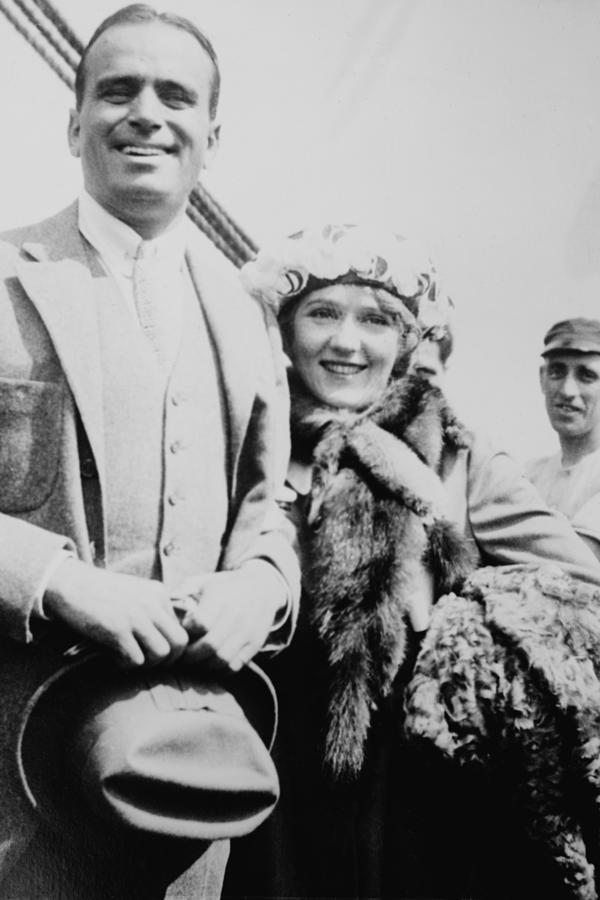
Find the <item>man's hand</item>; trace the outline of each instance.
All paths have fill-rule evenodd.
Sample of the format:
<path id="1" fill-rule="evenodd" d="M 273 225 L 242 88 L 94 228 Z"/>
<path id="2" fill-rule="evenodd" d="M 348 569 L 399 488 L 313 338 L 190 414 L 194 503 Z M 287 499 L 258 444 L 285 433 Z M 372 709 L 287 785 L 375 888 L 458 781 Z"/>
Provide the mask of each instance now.
<path id="1" fill-rule="evenodd" d="M 181 656 L 188 642 L 188 634 L 179 623 L 173 610 L 169 595 L 161 583 L 129 575 L 111 572 L 74 559 L 66 559 L 53 573 L 44 595 L 44 608 L 50 617 L 60 619 L 82 635 L 113 650 L 130 666 L 171 661 Z"/>
<path id="2" fill-rule="evenodd" d="M 286 596 L 283 581 L 268 562 L 260 560 L 248 562 L 239 570 L 219 572 L 189 580 L 177 591 L 176 598 L 188 598 L 183 624 L 190 636 L 190 643 L 182 657 L 188 662 L 211 661 L 237 671 L 244 665 L 262 648 L 273 625 L 277 613 L 285 604 Z"/>

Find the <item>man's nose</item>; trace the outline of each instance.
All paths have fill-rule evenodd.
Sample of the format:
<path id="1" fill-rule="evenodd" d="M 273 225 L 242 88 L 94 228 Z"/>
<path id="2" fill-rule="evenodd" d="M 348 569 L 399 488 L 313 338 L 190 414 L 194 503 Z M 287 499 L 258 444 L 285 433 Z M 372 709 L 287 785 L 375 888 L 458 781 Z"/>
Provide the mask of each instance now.
<path id="1" fill-rule="evenodd" d="M 564 397 L 573 397 L 579 394 L 579 385 L 576 379 L 572 373 L 566 373 L 560 384 L 560 394 Z"/>
<path id="2" fill-rule="evenodd" d="M 136 127 L 143 130 L 151 131 L 156 130 L 161 127 L 162 121 L 162 105 L 160 100 L 152 89 L 149 87 L 140 91 L 136 96 L 130 105 L 129 122 Z"/>
<path id="3" fill-rule="evenodd" d="M 362 343 L 360 326 L 352 317 L 348 316 L 340 320 L 330 339 L 330 345 L 339 352 L 351 353 L 359 349 Z"/>

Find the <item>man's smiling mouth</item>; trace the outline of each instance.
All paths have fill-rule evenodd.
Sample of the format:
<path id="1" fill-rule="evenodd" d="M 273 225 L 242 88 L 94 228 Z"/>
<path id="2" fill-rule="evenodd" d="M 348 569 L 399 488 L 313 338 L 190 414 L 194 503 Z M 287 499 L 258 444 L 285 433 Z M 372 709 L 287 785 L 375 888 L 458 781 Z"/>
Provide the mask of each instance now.
<path id="1" fill-rule="evenodd" d="M 175 151 L 165 147 L 146 145 L 125 144 L 116 146 L 120 153 L 130 156 L 151 157 L 167 155 Z"/>
<path id="2" fill-rule="evenodd" d="M 583 412 L 583 410 L 569 404 L 554 404 L 554 409 L 560 413 L 567 414 L 579 414 Z"/>

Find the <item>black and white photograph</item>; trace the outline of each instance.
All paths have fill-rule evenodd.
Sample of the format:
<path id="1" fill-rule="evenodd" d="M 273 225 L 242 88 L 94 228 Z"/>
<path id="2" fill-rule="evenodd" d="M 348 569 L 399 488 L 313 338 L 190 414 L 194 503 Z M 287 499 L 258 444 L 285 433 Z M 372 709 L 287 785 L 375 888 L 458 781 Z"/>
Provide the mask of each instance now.
<path id="1" fill-rule="evenodd" d="M 597 900 L 600 896 L 600 111 L 600 0 L 168 0 L 159 4 L 104 0 L 0 0 L 0 900 Z"/>

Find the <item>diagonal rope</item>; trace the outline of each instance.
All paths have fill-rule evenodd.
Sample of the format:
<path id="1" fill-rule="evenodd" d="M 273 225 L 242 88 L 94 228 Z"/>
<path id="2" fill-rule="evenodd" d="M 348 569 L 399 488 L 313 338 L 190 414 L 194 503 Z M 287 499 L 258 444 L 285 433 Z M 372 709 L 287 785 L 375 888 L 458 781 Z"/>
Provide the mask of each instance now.
<path id="1" fill-rule="evenodd" d="M 219 230 L 213 227 L 210 222 L 205 219 L 195 206 L 190 204 L 187 209 L 187 214 L 190 219 L 234 265 L 240 267 L 246 260 L 242 258 L 239 254 L 222 236 Z"/>
<path id="2" fill-rule="evenodd" d="M 71 70 L 65 69 L 63 64 L 57 60 L 48 51 L 47 45 L 41 40 L 28 28 L 27 23 L 22 21 L 17 13 L 11 9 L 10 4 L 4 0 L 0 0 L 0 12 L 2 12 L 18 33 L 22 35 L 33 48 L 52 69 L 67 86 L 72 89 L 74 84 L 74 78 Z"/>
<path id="3" fill-rule="evenodd" d="M 215 201 L 202 185 L 198 184 L 190 194 L 190 203 L 192 207 L 203 215 L 214 227 L 219 228 L 225 238 L 235 244 L 239 244 L 240 252 L 246 252 L 246 259 L 253 257 L 257 251 L 257 247 L 241 230 Z"/>
<path id="4" fill-rule="evenodd" d="M 13 2 L 28 20 L 43 36 L 48 42 L 52 48 L 67 64 L 70 68 L 74 69 L 77 65 L 79 56 L 56 28 L 44 15 L 37 6 L 37 0 L 13 0 Z"/>
<path id="5" fill-rule="evenodd" d="M 74 52 L 77 58 L 83 53 L 84 46 L 65 20 L 61 17 L 49 0 L 34 0 L 35 4 L 41 12 L 54 26 Z"/>
<path id="6" fill-rule="evenodd" d="M 74 85 L 74 76 L 83 45 L 49 0 L 11 0 L 0 0 L 0 11 L 14 27 L 72 91 Z M 232 263 L 238 267 L 256 254 L 257 246 L 203 186 L 199 184 L 191 191 L 187 213 L 196 226 L 206 234 L 215 245 Z"/>

